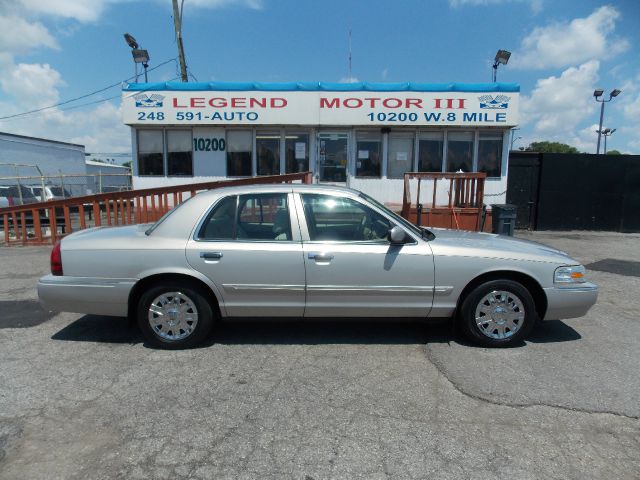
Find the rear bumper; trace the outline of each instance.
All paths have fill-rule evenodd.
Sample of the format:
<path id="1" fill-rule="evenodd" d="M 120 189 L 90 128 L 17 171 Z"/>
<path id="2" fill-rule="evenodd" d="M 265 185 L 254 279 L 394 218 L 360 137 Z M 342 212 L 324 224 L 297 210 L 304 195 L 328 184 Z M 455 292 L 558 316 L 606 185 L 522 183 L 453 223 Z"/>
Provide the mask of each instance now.
<path id="1" fill-rule="evenodd" d="M 565 287 L 561 288 L 555 287 L 544 289 L 547 297 L 547 310 L 544 320 L 576 318 L 584 316 L 596 302 L 598 294 L 598 289 L 597 285 L 590 283 L 584 283 L 579 286 L 573 287 Z"/>
<path id="2" fill-rule="evenodd" d="M 128 302 L 129 294 L 135 283 L 136 279 L 113 279 L 86 277 L 78 277 L 46 275 L 39 280 L 37 286 L 39 301 L 46 309 L 54 311 L 83 313 L 113 316 L 128 316 Z"/>

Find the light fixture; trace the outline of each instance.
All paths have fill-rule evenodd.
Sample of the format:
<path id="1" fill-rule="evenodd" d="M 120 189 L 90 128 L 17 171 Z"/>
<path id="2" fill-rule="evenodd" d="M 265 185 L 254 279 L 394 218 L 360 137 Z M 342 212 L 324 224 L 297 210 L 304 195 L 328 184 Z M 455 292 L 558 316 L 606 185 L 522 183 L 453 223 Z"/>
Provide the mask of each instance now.
<path id="1" fill-rule="evenodd" d="M 606 141 L 606 135 L 609 135 L 614 132 L 608 129 L 610 133 L 606 134 L 602 128 L 604 113 L 604 109 L 605 103 L 610 102 L 613 98 L 618 96 L 621 92 L 621 90 L 616 88 L 610 92 L 608 100 L 603 97 L 604 91 L 603 89 L 596 89 L 593 94 L 596 101 L 601 103 L 601 110 L 600 114 L 599 127 L 597 131 L 598 135 L 597 145 L 597 149 L 596 153 L 599 154 L 600 152 L 600 148 L 601 138 L 602 134 L 605 134 L 605 143 Z M 606 145 L 605 147 L 605 154 L 606 152 Z"/>
<path id="2" fill-rule="evenodd" d="M 501 49 L 497 51 L 494 59 L 493 70 L 493 81 L 495 84 L 497 77 L 497 73 L 498 65 L 502 64 L 505 65 L 507 64 L 512 53 L 506 50 Z"/>
<path id="3" fill-rule="evenodd" d="M 150 57 L 148 51 L 144 49 L 140 49 L 138 43 L 134 37 L 128 33 L 125 33 L 124 36 L 126 42 L 132 50 L 132 54 L 134 62 L 135 68 L 135 75 L 136 83 L 138 80 L 138 71 L 137 64 L 140 63 L 144 66 L 145 82 L 148 82 L 147 70 Z"/>

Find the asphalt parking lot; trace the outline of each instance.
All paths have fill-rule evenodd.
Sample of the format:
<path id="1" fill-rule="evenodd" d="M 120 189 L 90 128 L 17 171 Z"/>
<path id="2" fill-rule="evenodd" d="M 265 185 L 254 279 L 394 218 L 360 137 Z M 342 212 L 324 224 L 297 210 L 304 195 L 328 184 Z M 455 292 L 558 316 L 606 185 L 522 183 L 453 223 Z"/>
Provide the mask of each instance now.
<path id="1" fill-rule="evenodd" d="M 0 479 L 200 478 L 205 479 L 376 479 L 380 478 L 640 479 L 640 268 L 640 234 L 517 232 L 519 236 L 561 248 L 589 266 L 588 276 L 600 286 L 600 300 L 585 318 L 543 323 L 527 343 L 511 349 L 491 350 L 469 346 L 448 327 L 385 323 L 250 324 L 222 325 L 204 348 L 174 352 L 149 349 L 127 320 L 65 313 L 50 315 L 37 308 L 35 286 L 37 278 L 48 271 L 48 247 L 0 248 Z"/>

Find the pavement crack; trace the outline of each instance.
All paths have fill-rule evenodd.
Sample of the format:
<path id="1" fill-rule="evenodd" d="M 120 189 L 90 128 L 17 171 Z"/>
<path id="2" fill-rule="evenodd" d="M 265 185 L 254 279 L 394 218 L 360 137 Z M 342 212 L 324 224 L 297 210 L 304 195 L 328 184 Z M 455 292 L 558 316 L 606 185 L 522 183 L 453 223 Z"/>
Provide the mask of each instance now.
<path id="1" fill-rule="evenodd" d="M 549 404 L 542 402 L 529 402 L 525 403 L 501 401 L 468 391 L 463 386 L 456 382 L 447 374 L 445 369 L 438 360 L 434 358 L 428 344 L 423 347 L 427 359 L 446 380 L 452 385 L 454 389 L 465 396 L 488 404 L 516 408 L 548 407 L 565 411 L 588 414 L 595 414 L 610 415 L 624 419 L 635 420 L 640 420 L 640 416 L 628 415 L 609 410 L 593 410 L 554 404 Z"/>

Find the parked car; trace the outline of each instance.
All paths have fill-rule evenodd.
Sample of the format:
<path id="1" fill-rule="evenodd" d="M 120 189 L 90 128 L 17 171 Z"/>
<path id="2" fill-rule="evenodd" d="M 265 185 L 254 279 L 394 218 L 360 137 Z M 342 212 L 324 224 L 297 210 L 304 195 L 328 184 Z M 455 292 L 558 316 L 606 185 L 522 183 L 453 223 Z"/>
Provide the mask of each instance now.
<path id="1" fill-rule="evenodd" d="M 0 208 L 9 206 L 36 203 L 38 200 L 34 196 L 31 190 L 25 186 L 21 185 L 0 185 Z"/>
<path id="2" fill-rule="evenodd" d="M 44 196 L 42 195 L 43 187 L 40 185 L 33 185 L 28 187 L 34 196 L 41 202 L 45 201 L 60 200 L 71 197 L 72 195 L 68 190 L 60 186 L 48 185 L 44 185 Z"/>
<path id="3" fill-rule="evenodd" d="M 540 244 L 491 234 L 416 227 L 363 193 L 339 187 L 311 185 L 256 185 L 218 189 L 196 195 L 169 212 L 155 224 L 90 229 L 71 234 L 54 247 L 51 257 L 52 273 L 38 280 L 38 292 L 41 302 L 51 310 L 135 317 L 146 338 L 154 345 L 167 348 L 189 347 L 204 341 L 218 319 L 234 320 L 279 317 L 304 319 L 329 318 L 383 318 L 429 320 L 448 318 L 459 323 L 460 329 L 477 344 L 495 347 L 511 345 L 527 337 L 537 320 L 582 317 L 597 300 L 597 286 L 586 281 L 584 267 L 563 252 Z"/>

